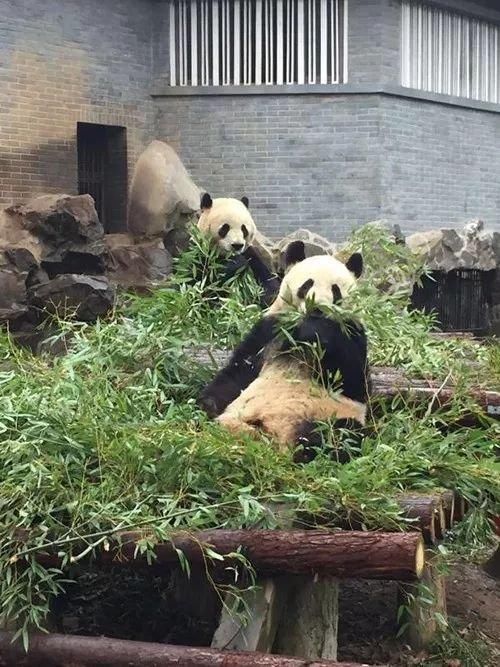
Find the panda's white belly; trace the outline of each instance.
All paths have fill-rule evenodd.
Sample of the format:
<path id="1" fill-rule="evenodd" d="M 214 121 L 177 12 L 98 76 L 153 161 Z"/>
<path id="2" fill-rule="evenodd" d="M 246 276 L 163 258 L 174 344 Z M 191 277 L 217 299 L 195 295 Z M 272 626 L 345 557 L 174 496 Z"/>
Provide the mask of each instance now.
<path id="1" fill-rule="evenodd" d="M 353 418 L 361 424 L 365 424 L 366 406 L 338 394 L 333 396 L 323 387 L 312 382 L 307 368 L 287 363 L 270 362 L 263 369 L 258 378 L 254 381 L 228 406 L 223 414 L 218 417 L 217 421 L 232 431 L 250 431 L 257 429 L 270 435 L 283 445 L 293 444 L 299 426 L 302 422 L 312 420 L 325 421 L 334 417 L 342 419 Z"/>

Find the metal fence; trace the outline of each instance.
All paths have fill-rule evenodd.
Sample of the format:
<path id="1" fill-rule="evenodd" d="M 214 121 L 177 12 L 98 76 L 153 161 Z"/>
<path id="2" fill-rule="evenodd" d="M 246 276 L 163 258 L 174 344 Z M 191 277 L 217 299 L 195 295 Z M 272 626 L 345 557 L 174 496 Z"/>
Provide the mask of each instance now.
<path id="1" fill-rule="evenodd" d="M 347 81 L 347 0 L 176 0 L 170 4 L 170 85 L 175 86 L 274 85 L 291 84 L 317 84 L 340 83 Z"/>

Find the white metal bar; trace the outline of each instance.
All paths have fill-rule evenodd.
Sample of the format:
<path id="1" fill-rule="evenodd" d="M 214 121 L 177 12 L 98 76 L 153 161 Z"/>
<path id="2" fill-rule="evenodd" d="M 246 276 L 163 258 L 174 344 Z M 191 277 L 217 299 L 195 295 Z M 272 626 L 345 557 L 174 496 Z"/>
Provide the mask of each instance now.
<path id="1" fill-rule="evenodd" d="M 240 0 L 234 0 L 234 16 L 233 39 L 233 46 L 234 70 L 233 81 L 234 85 L 240 85 L 241 81 L 240 76 Z"/>
<path id="2" fill-rule="evenodd" d="M 176 55 L 178 52 L 178 46 L 175 33 L 175 4 L 171 2 L 169 9 L 169 30 L 170 40 L 169 44 L 170 76 L 170 86 L 176 86 L 177 79 L 176 64 Z"/>
<path id="3" fill-rule="evenodd" d="M 409 87 L 409 60 L 410 56 L 409 41 L 410 34 L 409 19 L 409 6 L 407 0 L 403 0 L 402 5 L 402 20 L 401 43 L 402 62 L 401 63 L 401 81 L 403 86 Z"/>
<path id="4" fill-rule="evenodd" d="M 320 83 L 325 85 L 328 81 L 327 60 L 327 30 L 328 26 L 327 21 L 327 9 L 326 2 L 322 1 L 320 5 L 321 26 L 320 39 Z"/>
<path id="5" fill-rule="evenodd" d="M 348 55 L 349 51 L 348 46 L 348 25 L 349 15 L 348 0 L 343 0 L 343 13 L 342 11 L 343 29 L 344 33 L 343 38 L 343 76 L 342 83 L 348 83 Z M 337 0 L 337 18 L 338 16 L 338 4 L 342 0 Z M 337 24 L 340 28 L 338 21 L 337 20 Z"/>
<path id="6" fill-rule="evenodd" d="M 475 70 L 476 74 L 475 89 L 475 99 L 480 99 L 480 25 L 478 21 L 475 21 L 476 44 L 475 55 Z"/>
<path id="7" fill-rule="evenodd" d="M 305 67 L 304 44 L 304 0 L 298 0 L 297 9 L 297 84 L 305 84 Z"/>
<path id="8" fill-rule="evenodd" d="M 433 89 L 433 47 L 434 43 L 433 28 L 432 18 L 433 18 L 432 8 L 428 7 L 427 10 L 427 77 L 426 86 L 427 90 L 432 91 Z"/>
<path id="9" fill-rule="evenodd" d="M 255 79 L 254 83 L 257 85 L 262 85 L 262 0 L 255 0 L 255 75 Z"/>
<path id="10" fill-rule="evenodd" d="M 212 86 L 220 86 L 220 77 L 219 70 L 220 72 L 219 49 L 219 0 L 216 0 L 211 3 L 212 15 Z"/>
<path id="11" fill-rule="evenodd" d="M 330 55 L 331 65 L 331 83 L 340 83 L 340 62 L 339 58 L 340 46 L 340 35 L 339 12 L 339 0 L 334 0 L 331 4 L 331 23 L 330 27 L 331 43 Z"/>
<path id="12" fill-rule="evenodd" d="M 277 72 L 276 81 L 277 85 L 282 85 L 284 80 L 284 63 L 283 40 L 283 13 L 284 11 L 283 0 L 277 0 L 276 5 L 276 33 L 277 37 L 276 54 L 276 68 Z"/>
<path id="13" fill-rule="evenodd" d="M 443 63 L 444 41 L 444 37 L 443 32 L 444 28 L 443 23 L 443 15 L 441 11 L 439 13 L 438 25 L 439 23 L 439 37 L 438 44 L 439 42 L 438 51 L 439 56 L 438 59 L 438 93 L 443 93 Z"/>
<path id="14" fill-rule="evenodd" d="M 466 97 L 469 98 L 471 97 L 471 88 L 470 59 L 470 39 L 471 35 L 470 28 L 470 19 L 466 19 L 465 24 L 465 65 Z"/>
<path id="15" fill-rule="evenodd" d="M 422 16 L 423 12 L 423 8 L 422 5 L 418 5 L 417 8 L 417 68 L 417 88 L 422 88 L 422 52 L 423 48 L 422 41 L 422 24 L 423 20 Z"/>
<path id="16" fill-rule="evenodd" d="M 499 72 L 498 64 L 499 58 L 499 51 L 498 53 L 499 45 L 499 39 L 498 41 L 499 33 L 499 28 L 495 26 L 494 45 L 494 86 L 493 101 L 498 104 L 499 100 L 499 88 L 498 84 Z"/>
<path id="17" fill-rule="evenodd" d="M 191 52 L 191 73 L 190 82 L 192 86 L 198 86 L 198 39 L 197 35 L 198 17 L 198 9 L 196 0 L 191 0 L 190 6 L 191 12 L 190 16 L 191 22 L 191 42 L 190 46 Z"/>

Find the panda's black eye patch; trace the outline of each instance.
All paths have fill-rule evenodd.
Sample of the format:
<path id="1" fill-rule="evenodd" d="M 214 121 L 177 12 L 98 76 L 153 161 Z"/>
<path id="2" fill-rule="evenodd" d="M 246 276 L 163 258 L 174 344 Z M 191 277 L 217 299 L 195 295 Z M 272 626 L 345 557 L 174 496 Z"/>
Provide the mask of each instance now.
<path id="1" fill-rule="evenodd" d="M 341 301 L 342 300 L 342 296 L 339 286 L 333 283 L 332 287 L 333 299 L 333 303 L 337 303 Z"/>
<path id="2" fill-rule="evenodd" d="M 227 223 L 225 223 L 219 228 L 218 233 L 219 237 L 223 239 L 224 238 L 226 237 L 230 229 L 230 225 Z"/>
<path id="3" fill-rule="evenodd" d="M 244 225 L 242 225 L 242 230 L 243 238 L 246 240 L 249 234 L 247 227 Z"/>
<path id="4" fill-rule="evenodd" d="M 302 286 L 298 289 L 297 295 L 300 300 L 305 299 L 306 295 L 313 285 L 314 284 L 314 280 L 312 279 L 308 279 L 308 280 L 304 282 Z"/>

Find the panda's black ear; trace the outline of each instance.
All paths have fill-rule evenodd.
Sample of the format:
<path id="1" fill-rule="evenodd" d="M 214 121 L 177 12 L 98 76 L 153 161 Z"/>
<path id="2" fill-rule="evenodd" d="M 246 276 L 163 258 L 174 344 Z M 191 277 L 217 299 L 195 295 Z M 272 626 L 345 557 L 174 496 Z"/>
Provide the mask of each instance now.
<path id="1" fill-rule="evenodd" d="M 287 246 L 285 256 L 285 268 L 302 261 L 305 259 L 305 246 L 303 241 L 293 241 Z"/>
<path id="2" fill-rule="evenodd" d="M 363 269 L 363 259 L 361 253 L 353 253 L 346 262 L 346 266 L 351 273 L 353 273 L 356 278 L 358 278 L 361 276 Z"/>
<path id="3" fill-rule="evenodd" d="M 249 206 L 249 201 L 248 197 L 244 196 L 241 199 L 241 201 L 245 206 L 248 210 Z"/>
<path id="4" fill-rule="evenodd" d="M 200 207 L 203 210 L 207 210 L 212 208 L 212 206 L 213 202 L 211 197 L 208 193 L 204 193 L 201 198 Z"/>

